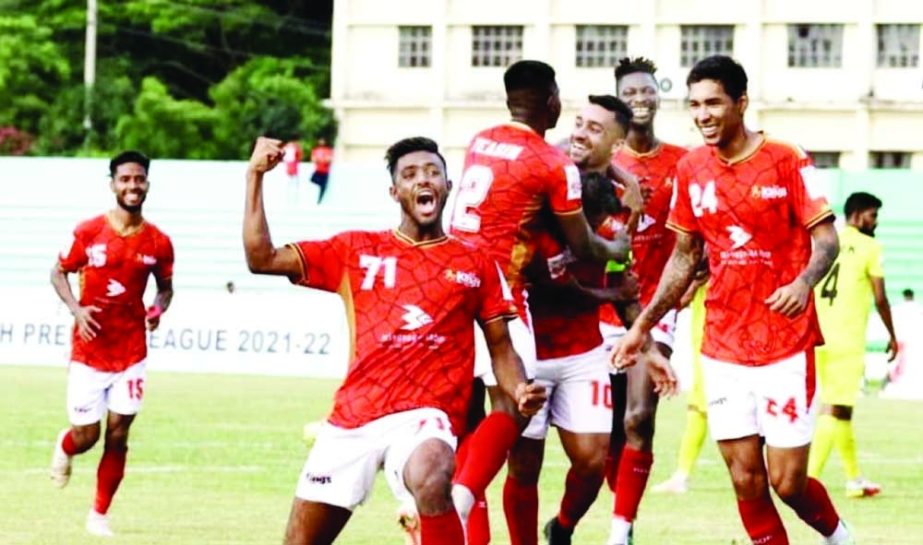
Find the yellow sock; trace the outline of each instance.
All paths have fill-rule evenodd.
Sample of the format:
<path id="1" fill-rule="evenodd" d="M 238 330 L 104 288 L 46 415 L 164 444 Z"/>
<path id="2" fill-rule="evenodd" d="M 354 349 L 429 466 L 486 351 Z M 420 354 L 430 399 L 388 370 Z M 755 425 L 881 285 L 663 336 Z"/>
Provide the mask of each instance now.
<path id="1" fill-rule="evenodd" d="M 689 475 L 699 455 L 705 439 L 707 431 L 707 419 L 704 414 L 696 410 L 687 410 L 687 415 L 686 424 L 679 451 L 678 458 L 678 471 L 687 476 Z"/>
<path id="2" fill-rule="evenodd" d="M 834 435 L 834 441 L 841 458 L 846 476 L 848 480 L 854 480 L 860 476 L 857 457 L 856 443 L 851 420 L 837 420 Z"/>
<path id="3" fill-rule="evenodd" d="M 837 421 L 832 415 L 824 414 L 819 416 L 816 423 L 814 436 L 809 455 L 808 468 L 808 476 L 814 478 L 819 478 L 822 472 L 834 443 L 834 437 L 837 427 Z"/>

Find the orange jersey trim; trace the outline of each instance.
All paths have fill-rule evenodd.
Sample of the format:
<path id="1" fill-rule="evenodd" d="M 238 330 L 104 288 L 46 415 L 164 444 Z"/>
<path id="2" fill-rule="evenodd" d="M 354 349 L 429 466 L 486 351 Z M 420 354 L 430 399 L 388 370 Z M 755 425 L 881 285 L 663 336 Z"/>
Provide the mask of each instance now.
<path id="1" fill-rule="evenodd" d="M 297 244 L 291 243 L 285 245 L 286 247 L 291 248 L 295 251 L 301 265 L 301 275 L 297 280 L 308 281 L 308 267 L 307 261 L 300 248 Z"/>
<path id="2" fill-rule="evenodd" d="M 582 205 L 581 207 L 573 211 L 563 212 L 555 212 L 553 213 L 557 216 L 569 216 L 578 214 L 582 214 L 583 212 Z"/>
<path id="3" fill-rule="evenodd" d="M 809 229 L 821 223 L 826 219 L 834 216 L 833 212 L 828 208 L 821 212 L 805 223 L 805 227 Z"/>
<path id="4" fill-rule="evenodd" d="M 409 245 L 416 247 L 426 247 L 438 245 L 446 242 L 450 239 L 447 234 L 435 239 L 422 241 L 416 241 L 398 230 L 400 229 L 394 229 L 392 232 L 397 239 Z"/>
<path id="5" fill-rule="evenodd" d="M 672 230 L 680 233 L 689 234 L 695 234 L 696 231 L 689 230 L 679 226 L 671 222 L 667 222 L 666 227 Z"/>

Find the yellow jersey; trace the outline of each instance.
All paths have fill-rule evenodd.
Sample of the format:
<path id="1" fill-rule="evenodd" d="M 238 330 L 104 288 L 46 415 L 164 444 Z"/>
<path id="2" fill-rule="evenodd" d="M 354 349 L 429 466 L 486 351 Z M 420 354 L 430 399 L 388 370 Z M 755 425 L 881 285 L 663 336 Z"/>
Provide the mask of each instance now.
<path id="1" fill-rule="evenodd" d="M 839 234 L 840 254 L 828 273 L 815 288 L 815 298 L 818 317 L 825 341 L 825 349 L 835 353 L 864 353 L 866 344 L 866 329 L 873 296 L 871 277 L 884 278 L 883 253 L 879 242 L 848 224 Z"/>

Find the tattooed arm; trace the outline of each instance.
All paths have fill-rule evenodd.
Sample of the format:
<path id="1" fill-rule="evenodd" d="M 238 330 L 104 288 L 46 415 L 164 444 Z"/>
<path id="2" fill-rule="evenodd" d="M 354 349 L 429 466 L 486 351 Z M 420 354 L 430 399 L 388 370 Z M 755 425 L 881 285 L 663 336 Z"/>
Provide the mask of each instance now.
<path id="1" fill-rule="evenodd" d="M 812 289 L 827 273 L 838 256 L 839 250 L 838 237 L 832 220 L 815 225 L 811 229 L 811 235 L 814 243 L 812 253 L 808 264 L 804 271 L 790 284 L 780 287 L 765 301 L 772 311 L 781 313 L 789 317 L 793 317 L 801 313 L 805 308 Z"/>
<path id="2" fill-rule="evenodd" d="M 676 245 L 663 273 L 657 290 L 652 301 L 643 311 L 633 327 L 645 335 L 672 309 L 676 307 L 688 287 L 692 281 L 703 254 L 704 248 L 703 240 L 700 235 L 688 233 L 678 232 L 676 240 Z"/>

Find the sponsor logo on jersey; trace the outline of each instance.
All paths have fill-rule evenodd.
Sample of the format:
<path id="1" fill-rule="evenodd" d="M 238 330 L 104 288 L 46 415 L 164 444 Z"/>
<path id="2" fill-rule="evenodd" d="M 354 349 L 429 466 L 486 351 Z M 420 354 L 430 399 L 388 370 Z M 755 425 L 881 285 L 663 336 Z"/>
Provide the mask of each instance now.
<path id="1" fill-rule="evenodd" d="M 126 292 L 126 287 L 116 280 L 110 278 L 107 288 L 107 297 L 116 297 Z"/>
<path id="2" fill-rule="evenodd" d="M 433 318 L 417 306 L 413 305 L 402 305 L 406 313 L 401 317 L 406 323 L 399 329 L 411 331 L 418 329 L 433 322 Z"/>
<path id="3" fill-rule="evenodd" d="M 642 232 L 646 230 L 652 226 L 656 224 L 656 219 L 651 216 L 647 214 L 643 214 L 639 221 L 637 228 L 637 232 Z"/>
<path id="4" fill-rule="evenodd" d="M 472 153 L 509 160 L 516 160 L 524 148 L 521 146 L 502 142 L 498 142 L 482 137 L 477 137 L 471 146 Z"/>
<path id="5" fill-rule="evenodd" d="M 444 273 L 445 278 L 450 281 L 470 288 L 478 288 L 481 284 L 481 280 L 477 274 L 471 272 L 461 271 L 455 271 L 451 269 L 446 269 Z"/>
<path id="6" fill-rule="evenodd" d="M 332 478 L 330 475 L 326 475 L 310 473 L 306 473 L 306 477 L 307 481 L 313 484 L 325 485 L 332 483 Z"/>
<path id="7" fill-rule="evenodd" d="M 751 198 L 759 198 L 765 200 L 779 199 L 787 197 L 787 188 L 780 186 L 762 186 L 756 185 L 752 187 L 751 194 Z"/>
<path id="8" fill-rule="evenodd" d="M 148 265 L 154 265 L 157 263 L 157 259 L 155 257 L 143 254 L 139 254 L 139 259 L 143 264 Z"/>
<path id="9" fill-rule="evenodd" d="M 730 226 L 726 228 L 733 244 L 732 249 L 736 250 L 742 247 L 752 239 L 752 235 L 748 233 L 742 228 L 738 226 Z"/>

